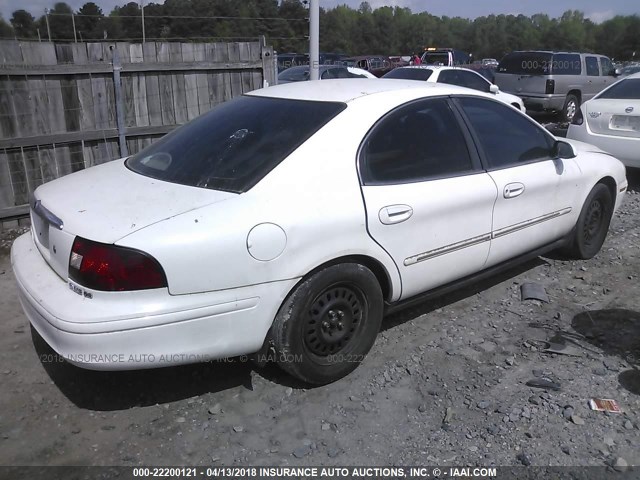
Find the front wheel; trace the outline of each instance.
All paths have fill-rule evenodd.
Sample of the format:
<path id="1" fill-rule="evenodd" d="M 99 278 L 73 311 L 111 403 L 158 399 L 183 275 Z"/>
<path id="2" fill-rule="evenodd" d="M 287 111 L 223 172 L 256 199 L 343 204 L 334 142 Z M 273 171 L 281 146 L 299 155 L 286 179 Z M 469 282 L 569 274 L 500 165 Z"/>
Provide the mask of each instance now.
<path id="1" fill-rule="evenodd" d="M 314 274 L 297 286 L 282 305 L 274 321 L 272 337 L 279 366 L 293 376 L 309 384 L 320 385 L 329 383 L 345 376 L 356 368 L 372 347 L 380 327 L 383 314 L 383 297 L 377 278 L 369 269 L 359 264 L 348 263 L 330 266 Z"/>
<path id="2" fill-rule="evenodd" d="M 572 258 L 581 259 L 589 259 L 596 255 L 600 250 L 607 235 L 613 211 L 613 199 L 610 191 L 605 185 L 600 183 L 595 186 L 588 196 L 583 206 L 575 228 L 573 240 L 567 251 Z"/>

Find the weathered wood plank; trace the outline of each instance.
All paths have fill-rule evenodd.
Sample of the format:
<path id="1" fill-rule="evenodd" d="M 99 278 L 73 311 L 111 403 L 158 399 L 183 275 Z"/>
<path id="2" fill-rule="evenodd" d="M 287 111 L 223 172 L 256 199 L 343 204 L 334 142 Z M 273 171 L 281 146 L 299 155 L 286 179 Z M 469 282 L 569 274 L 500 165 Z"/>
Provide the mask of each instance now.
<path id="1" fill-rule="evenodd" d="M 29 191 L 26 172 L 21 150 L 12 150 L 6 152 L 10 177 L 13 190 L 14 205 L 22 205 L 28 203 L 29 195 Z"/>
<path id="2" fill-rule="evenodd" d="M 92 130 L 96 128 L 95 121 L 95 114 L 93 105 L 94 101 L 91 83 L 91 77 L 89 74 L 75 75 L 78 92 L 78 97 L 80 108 L 80 128 L 84 130 Z M 87 52 L 87 44 L 81 43 L 74 43 L 72 46 L 73 62 L 80 68 L 85 68 L 89 60 Z"/>
<path id="3" fill-rule="evenodd" d="M 113 127 L 117 126 L 117 116 L 115 96 L 115 90 L 114 79 L 112 75 L 105 76 L 105 83 L 107 104 L 108 122 L 108 127 Z"/>
<path id="4" fill-rule="evenodd" d="M 11 65 L 19 65 L 23 63 L 22 53 L 20 47 L 20 43 L 16 41 L 12 40 L 2 40 L 0 43 L 0 60 L 4 67 Z"/>
<path id="5" fill-rule="evenodd" d="M 249 91 L 253 90 L 252 79 L 252 72 L 240 72 L 241 86 L 241 90 L 243 94 Z M 239 60 L 248 62 L 251 60 L 251 56 L 250 43 L 248 42 L 238 42 L 239 56 Z"/>
<path id="6" fill-rule="evenodd" d="M 149 117 L 149 125 L 162 125 L 163 121 L 160 96 L 160 88 L 157 74 L 151 72 L 144 75 L 144 80 L 146 91 L 146 98 L 143 100 L 146 105 Z M 157 55 L 156 44 L 152 42 L 146 42 L 143 46 L 143 52 L 144 62 L 149 64 L 157 62 Z"/>
<path id="7" fill-rule="evenodd" d="M 65 116 L 60 79 L 59 78 L 55 80 L 46 79 L 45 82 L 48 100 L 48 114 L 49 124 L 52 133 L 65 131 Z M 45 133 L 43 132 L 35 132 L 38 133 Z"/>
<path id="8" fill-rule="evenodd" d="M 197 117 L 199 113 L 198 87 L 196 74 L 193 72 L 185 72 L 184 76 L 185 88 L 186 111 L 187 119 L 190 120 Z M 195 51 L 194 44 L 190 43 L 182 43 L 182 62 L 195 62 Z"/>
<path id="9" fill-rule="evenodd" d="M 144 75 L 134 75 L 132 79 L 132 87 L 134 107 L 134 122 L 133 126 L 145 126 L 150 124 L 150 121 L 147 103 L 147 94 L 146 81 Z"/>
<path id="10" fill-rule="evenodd" d="M 134 90 L 134 78 L 128 74 L 126 75 L 121 75 L 122 91 L 125 115 L 125 125 L 128 127 L 137 125 Z"/>
<path id="11" fill-rule="evenodd" d="M 45 183 L 57 178 L 60 176 L 55 159 L 55 152 L 53 146 L 38 147 L 38 160 L 40 168 L 42 181 Z"/>
<path id="12" fill-rule="evenodd" d="M 31 110 L 33 115 L 35 134 L 45 134 L 52 133 L 52 128 L 49 115 L 49 112 L 51 108 L 44 78 L 40 79 L 36 77 L 31 78 L 28 82 L 31 94 L 30 99 Z"/>
<path id="13" fill-rule="evenodd" d="M 61 89 L 66 131 L 68 132 L 77 131 L 81 128 L 81 123 L 82 109 L 79 98 L 77 80 L 73 77 L 61 77 L 60 83 Z"/>
<path id="14" fill-rule="evenodd" d="M 100 129 L 110 128 L 108 114 L 108 102 L 106 89 L 106 85 L 104 77 L 98 76 L 92 76 L 91 81 L 91 87 L 93 95 L 93 106 L 95 122 L 95 128 Z"/>
<path id="15" fill-rule="evenodd" d="M 12 99 L 17 125 L 17 133 L 21 136 L 28 136 L 35 135 L 34 116 L 32 111 L 30 111 L 30 97 L 28 89 L 28 85 L 26 80 L 12 80 Z"/>
<path id="16" fill-rule="evenodd" d="M 232 71 L 229 73 L 231 85 L 231 97 L 239 96 L 243 93 L 242 78 L 241 73 L 234 71 Z M 240 62 L 240 44 L 236 42 L 228 44 L 229 58 L 230 62 Z"/>
<path id="17" fill-rule="evenodd" d="M 140 63 L 144 61 L 143 44 L 129 44 L 129 55 L 131 63 Z"/>
<path id="18" fill-rule="evenodd" d="M 159 100 L 161 111 L 162 124 L 165 125 L 176 124 L 176 118 L 173 100 L 172 75 L 164 73 L 159 75 L 158 74 L 159 90 Z"/>
<path id="19" fill-rule="evenodd" d="M 86 167 L 84 167 L 83 149 L 81 143 L 73 143 L 68 146 L 69 164 L 71 171 L 74 172 L 82 170 Z"/>
<path id="20" fill-rule="evenodd" d="M 198 111 L 200 115 L 210 110 L 211 106 L 209 99 L 208 83 L 207 74 L 205 73 L 195 73 L 198 103 Z M 200 43 L 198 44 L 194 44 L 194 61 L 198 63 L 206 61 L 206 44 Z"/>
<path id="21" fill-rule="evenodd" d="M 4 151 L 0 151 L 0 219 L 2 216 L 2 210 L 11 207 L 15 205 L 13 194 L 13 189 L 10 172 L 8 155 Z"/>
<path id="22" fill-rule="evenodd" d="M 23 149 L 22 154 L 25 167 L 28 188 L 30 193 L 34 191 L 37 187 L 43 183 L 38 151 L 36 147 Z"/>
<path id="23" fill-rule="evenodd" d="M 15 113 L 13 109 L 12 94 L 11 95 L 12 88 L 11 81 L 7 79 L 0 79 L 0 139 L 13 137 L 17 135 L 17 121 Z"/>

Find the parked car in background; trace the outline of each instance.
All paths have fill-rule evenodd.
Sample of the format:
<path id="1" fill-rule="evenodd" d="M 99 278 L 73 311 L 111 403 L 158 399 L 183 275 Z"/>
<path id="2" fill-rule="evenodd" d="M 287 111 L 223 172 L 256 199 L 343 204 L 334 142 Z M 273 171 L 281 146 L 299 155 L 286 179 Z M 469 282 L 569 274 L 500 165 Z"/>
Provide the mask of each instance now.
<path id="1" fill-rule="evenodd" d="M 460 86 L 495 95 L 495 98 L 520 110 L 525 111 L 525 108 L 522 99 L 514 95 L 503 92 L 495 85 L 490 82 L 484 77 L 476 72 L 466 68 L 452 67 L 442 67 L 418 65 L 420 66 L 399 67 L 384 75 L 382 78 L 391 78 L 411 80 L 420 80 L 435 83 L 443 83 Z"/>
<path id="2" fill-rule="evenodd" d="M 622 161 L 628 167 L 640 168 L 640 73 L 635 73 L 623 78 L 598 94 L 592 99 L 583 104 L 570 125 L 566 137 L 592 144 L 611 154 Z"/>
<path id="3" fill-rule="evenodd" d="M 376 76 L 365 70 L 353 67 L 347 67 L 335 65 L 319 65 L 320 80 L 340 78 L 377 78 Z M 309 80 L 310 76 L 310 67 L 307 65 L 303 66 L 292 67 L 285 70 L 278 74 L 278 84 L 281 84 Z"/>
<path id="4" fill-rule="evenodd" d="M 482 65 L 491 66 L 497 67 L 499 63 L 496 59 L 492 58 L 486 58 L 481 60 Z"/>
<path id="5" fill-rule="evenodd" d="M 446 48 L 426 47 L 420 61 L 425 65 L 444 66 L 466 65 L 471 63 L 471 56 L 466 52 L 451 48 Z"/>
<path id="6" fill-rule="evenodd" d="M 214 108 L 134 155 L 68 175 L 37 187 L 31 207 L 32 230 L 14 241 L 10 258 L 23 308 L 36 332 L 66 360 L 81 367 L 103 370 L 141 369 L 205 361 L 259 352 L 274 359 L 286 372 L 309 384 L 325 384 L 349 374 L 366 357 L 378 333 L 384 313 L 443 286 L 450 290 L 456 281 L 485 276 L 521 260 L 564 245 L 575 258 L 590 259 L 602 248 L 612 215 L 622 202 L 627 184 L 624 166 L 611 156 L 577 142 L 559 140 L 526 115 L 496 100 L 493 96 L 450 85 L 421 82 L 354 79 L 294 83 L 255 90 Z"/>
<path id="7" fill-rule="evenodd" d="M 389 71 L 393 68 L 392 64 L 388 57 L 382 56 L 359 56 L 355 57 L 351 57 L 343 59 L 343 64 L 346 66 L 359 68 L 368 71 L 377 77 L 380 77 Z"/>
<path id="8" fill-rule="evenodd" d="M 277 53 L 277 64 L 278 72 L 281 72 L 289 68 L 297 66 L 305 65 L 309 65 L 309 58 L 308 54 L 288 53 Z"/>
<path id="9" fill-rule="evenodd" d="M 610 59 L 602 55 L 571 52 L 531 51 L 516 51 L 506 55 L 500 62 L 495 73 L 495 83 L 504 91 L 522 97 L 527 110 L 560 113 L 564 121 L 570 122 L 581 104 L 614 82 L 616 75 Z"/>
<path id="10" fill-rule="evenodd" d="M 623 67 L 619 69 L 619 75 L 620 77 L 624 77 L 632 74 L 640 72 L 640 64 L 631 64 L 633 65 L 628 65 Z"/>

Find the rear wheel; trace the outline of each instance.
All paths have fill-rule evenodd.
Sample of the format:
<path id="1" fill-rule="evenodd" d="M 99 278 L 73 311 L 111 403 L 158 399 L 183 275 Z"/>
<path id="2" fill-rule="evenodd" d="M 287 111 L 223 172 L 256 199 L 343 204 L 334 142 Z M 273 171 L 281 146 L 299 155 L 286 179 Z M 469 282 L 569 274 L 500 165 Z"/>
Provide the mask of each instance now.
<path id="1" fill-rule="evenodd" d="M 580 106 L 580 103 L 577 96 L 573 94 L 567 95 L 563 109 L 563 120 L 568 123 L 571 123 L 577 111 Z"/>
<path id="2" fill-rule="evenodd" d="M 597 184 L 592 190 L 588 196 L 583 206 L 576 226 L 573 240 L 566 252 L 573 258 L 582 259 L 590 259 L 598 253 L 602 246 L 607 234 L 613 210 L 613 200 L 609 189 L 603 184 Z"/>
<path id="3" fill-rule="evenodd" d="M 364 266 L 350 263 L 331 266 L 316 273 L 300 284 L 281 306 L 273 325 L 273 340 L 279 366 L 293 376 L 309 384 L 322 385 L 344 377 L 356 368 L 372 347 L 380 327 L 383 311 L 383 299 L 380 286 L 374 274 Z"/>

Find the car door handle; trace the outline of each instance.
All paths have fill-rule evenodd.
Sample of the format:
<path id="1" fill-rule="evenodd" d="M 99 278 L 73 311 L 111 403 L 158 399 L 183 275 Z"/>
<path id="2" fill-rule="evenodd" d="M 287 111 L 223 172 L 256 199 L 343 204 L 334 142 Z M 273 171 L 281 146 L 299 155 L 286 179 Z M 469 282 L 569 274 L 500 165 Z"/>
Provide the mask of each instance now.
<path id="1" fill-rule="evenodd" d="M 525 185 L 518 182 L 507 184 L 504 188 L 504 198 L 513 198 L 518 196 L 522 194 L 525 190 Z"/>
<path id="2" fill-rule="evenodd" d="M 409 205 L 401 204 L 397 204 L 383 207 L 379 212 L 379 219 L 381 223 L 386 225 L 395 224 L 403 222 L 407 220 L 411 217 L 413 213 L 413 209 Z"/>

